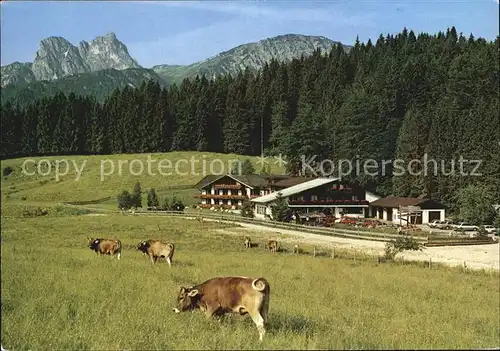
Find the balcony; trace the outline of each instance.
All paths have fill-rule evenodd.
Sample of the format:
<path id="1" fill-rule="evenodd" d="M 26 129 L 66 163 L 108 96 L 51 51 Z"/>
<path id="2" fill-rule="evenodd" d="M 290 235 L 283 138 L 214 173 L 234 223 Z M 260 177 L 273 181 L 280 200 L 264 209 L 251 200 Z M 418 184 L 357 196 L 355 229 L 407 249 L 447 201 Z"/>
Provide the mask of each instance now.
<path id="1" fill-rule="evenodd" d="M 235 204 L 231 205 L 209 204 L 200 204 L 196 205 L 199 206 L 201 208 L 209 209 L 213 207 L 213 208 L 232 209 L 240 209 L 242 206 Z"/>
<path id="2" fill-rule="evenodd" d="M 345 200 L 290 200 L 289 203 L 291 205 L 345 205 L 367 205 L 370 203 L 366 200 L 351 200 L 347 199 Z"/>
<path id="3" fill-rule="evenodd" d="M 242 187 L 242 185 L 238 183 L 239 184 L 216 184 L 214 185 L 214 189 L 241 189 Z"/>
<path id="4" fill-rule="evenodd" d="M 194 196 L 195 198 L 206 199 L 223 199 L 240 200 L 244 200 L 248 198 L 244 195 L 228 195 L 210 194 L 198 194 Z"/>

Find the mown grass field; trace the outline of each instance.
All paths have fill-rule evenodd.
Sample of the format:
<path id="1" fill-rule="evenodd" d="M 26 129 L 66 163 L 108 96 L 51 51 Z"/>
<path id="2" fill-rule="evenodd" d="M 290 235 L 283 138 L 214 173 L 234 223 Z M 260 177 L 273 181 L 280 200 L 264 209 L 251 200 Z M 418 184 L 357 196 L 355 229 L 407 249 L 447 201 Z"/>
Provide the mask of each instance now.
<path id="1" fill-rule="evenodd" d="M 222 154 L 198 152 L 172 152 L 161 154 L 128 154 L 89 156 L 59 156 L 24 158 L 5 160 L 1 161 L 1 168 L 11 167 L 15 172 L 2 178 L 2 196 L 4 200 L 42 201 L 55 202 L 89 201 L 110 197 L 116 197 L 118 193 L 124 190 L 132 191 L 135 182 L 140 182 L 144 192 L 154 187 L 161 197 L 175 195 L 192 202 L 193 190 L 168 190 L 172 186 L 186 186 L 193 185 L 203 178 L 205 174 L 228 172 L 237 162 L 249 159 L 253 163 L 256 170 L 260 170 L 261 165 L 257 164 L 258 158 L 231 154 Z M 274 173 L 281 173 L 282 169 L 270 162 L 270 170 Z M 26 160 L 34 160 L 25 164 L 25 168 L 30 175 L 24 174 L 22 166 Z M 48 160 L 52 162 L 50 170 L 46 162 L 39 163 L 43 160 Z M 55 175 L 57 164 L 59 168 L 59 175 Z M 68 169 L 63 160 L 68 162 Z M 80 171 L 75 170 L 75 164 Z M 40 171 L 36 168 L 40 164 Z M 141 164 L 144 169 L 141 173 Z"/>
<path id="2" fill-rule="evenodd" d="M 225 236 L 217 230 L 229 227 L 225 224 L 170 218 L 114 215 L 91 216 L 75 209 L 50 209 L 49 214 L 35 219 L 22 217 L 22 206 L 2 205 L 2 298 L 2 324 L 1 345 L 8 350 L 81 349 L 107 350 L 134 349 L 366 349 L 476 348 L 498 347 L 500 343 L 499 309 L 500 281 L 498 274 L 479 272 L 464 273 L 457 269 L 439 268 L 431 270 L 410 265 L 377 264 L 373 261 L 356 261 L 331 258 L 268 253 L 261 247 L 247 251 L 238 236 Z M 203 282 L 207 279 L 225 275 L 263 276 L 271 283 L 271 295 L 268 331 L 263 342 L 259 344 L 257 330 L 248 316 L 234 316 L 219 322 L 207 320 L 201 312 L 177 314 L 171 312 L 179 286 Z M 147 258 L 132 247 L 145 238 L 168 239 L 177 245 L 172 269 L 164 262 L 153 266 Z M 86 247 L 86 236 L 120 238 L 124 246 L 121 260 L 97 256 Z"/>

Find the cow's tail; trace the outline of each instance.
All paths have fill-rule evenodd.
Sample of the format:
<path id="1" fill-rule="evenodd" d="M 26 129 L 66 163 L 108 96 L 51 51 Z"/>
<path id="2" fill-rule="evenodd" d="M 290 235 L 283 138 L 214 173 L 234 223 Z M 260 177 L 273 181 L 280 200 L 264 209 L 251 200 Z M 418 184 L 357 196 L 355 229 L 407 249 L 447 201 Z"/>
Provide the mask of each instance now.
<path id="1" fill-rule="evenodd" d="M 117 245 L 115 253 L 116 253 L 118 259 L 120 259 L 121 255 L 122 244 L 120 240 L 116 240 Z"/>
<path id="2" fill-rule="evenodd" d="M 253 279 L 252 286 L 255 290 L 263 292 L 267 291 L 267 293 L 270 289 L 270 288 L 269 284 L 265 278 L 258 278 L 254 280 Z"/>
<path id="3" fill-rule="evenodd" d="M 252 287 L 256 290 L 262 293 L 259 303 L 258 302 L 259 308 L 259 312 L 262 317 L 265 325 L 267 324 L 268 318 L 269 304 L 270 296 L 270 286 L 266 279 L 262 278 L 256 278 L 252 283 Z"/>

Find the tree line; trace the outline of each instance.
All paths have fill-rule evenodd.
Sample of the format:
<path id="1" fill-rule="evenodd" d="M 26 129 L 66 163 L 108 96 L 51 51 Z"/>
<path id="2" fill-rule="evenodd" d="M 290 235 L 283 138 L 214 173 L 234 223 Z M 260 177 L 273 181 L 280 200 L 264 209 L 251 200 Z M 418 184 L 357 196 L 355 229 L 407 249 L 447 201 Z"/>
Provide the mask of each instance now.
<path id="1" fill-rule="evenodd" d="M 374 176 L 373 169 L 344 177 L 381 195 L 424 196 L 452 205 L 458 190 L 468 186 L 485 186 L 496 199 L 500 198 L 500 145 L 498 36 L 494 41 L 460 35 L 453 27 L 434 35 L 404 30 L 396 35 L 382 35 L 374 42 L 360 43 L 358 39 L 348 53 L 339 44 L 324 56 L 317 50 L 313 55 L 283 63 L 273 60 L 256 73 L 245 70 L 234 76 L 221 76 L 211 79 L 201 76 L 164 89 L 151 80 L 137 88 L 118 89 L 102 103 L 88 97 L 61 94 L 29 102 L 26 106 L 10 101 L 2 105 L 1 156 L 5 158 L 42 155 L 144 153 L 178 151 L 198 151 L 261 155 L 261 137 L 266 155 L 286 154 L 288 171 L 295 173 L 301 171 L 301 156 L 311 157 L 316 155 L 316 160 L 403 160 L 406 164 L 425 155 L 438 162 L 438 174 L 395 175 L 393 166 L 387 165 Z M 461 155 L 464 159 L 482 161 L 476 172 L 480 176 L 467 176 L 451 172 L 451 160 L 458 162 Z M 411 169 L 416 174 L 423 166 L 413 162 Z M 465 171 L 471 173 L 475 164 L 466 164 Z"/>

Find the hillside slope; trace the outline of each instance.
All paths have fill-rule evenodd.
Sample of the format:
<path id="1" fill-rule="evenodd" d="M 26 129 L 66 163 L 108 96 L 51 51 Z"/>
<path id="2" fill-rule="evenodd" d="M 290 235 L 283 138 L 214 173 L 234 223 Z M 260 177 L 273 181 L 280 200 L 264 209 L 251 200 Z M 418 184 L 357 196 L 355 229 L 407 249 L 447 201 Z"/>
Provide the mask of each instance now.
<path id="1" fill-rule="evenodd" d="M 115 89 L 129 86 L 133 88 L 140 86 L 141 83 L 150 80 L 157 81 L 163 87 L 167 83 L 152 70 L 141 68 L 132 68 L 124 70 L 108 69 L 94 72 L 78 74 L 51 81 L 37 81 L 16 85 L 10 85 L 1 89 L 1 97 L 2 101 L 9 101 L 23 105 L 33 100 L 54 95 L 60 91 L 66 94 L 73 93 L 78 95 L 95 97 L 98 101 L 102 101 L 105 97 L 110 95 Z"/>
<path id="2" fill-rule="evenodd" d="M 171 152 L 169 153 L 108 155 L 96 156 L 70 156 L 36 157 L 5 160 L 1 162 L 2 170 L 7 167 L 13 169 L 13 173 L 3 177 L 1 186 L 3 201 L 34 201 L 63 202 L 86 201 L 101 199 L 108 197 L 115 197 L 120 191 L 125 190 L 131 191 L 136 181 L 140 182 L 144 192 L 152 187 L 161 193 L 173 186 L 192 186 L 204 177 L 204 167 L 206 173 L 220 173 L 228 171 L 239 160 L 250 159 L 257 171 L 261 168 L 257 163 L 258 157 L 250 157 L 232 154 L 225 154 L 194 152 Z M 164 173 L 171 172 L 171 175 L 162 175 L 157 167 L 162 159 L 167 164 L 171 164 L 171 168 L 163 168 Z M 193 191 L 176 191 L 180 197 L 187 195 L 192 202 Z M 52 162 L 50 170 L 45 162 L 41 162 L 41 174 L 38 173 L 36 167 L 41 160 L 48 160 Z M 28 176 L 23 173 L 22 165 L 27 159 L 35 161 L 24 164 L 28 173 L 36 173 Z M 271 172 L 282 173 L 283 169 L 271 163 Z M 66 176 L 66 163 L 62 160 L 67 160 L 69 167 Z M 55 175 L 57 164 L 59 164 L 59 175 Z M 148 157 L 150 161 L 151 172 L 148 172 Z M 221 170 L 220 162 L 215 160 L 221 160 L 225 168 Z M 116 201 L 112 199 L 113 207 L 116 207 Z M 144 167 L 142 174 L 140 163 Z M 81 171 L 77 172 L 74 165 Z M 121 169 L 118 162 L 122 163 Z"/>

